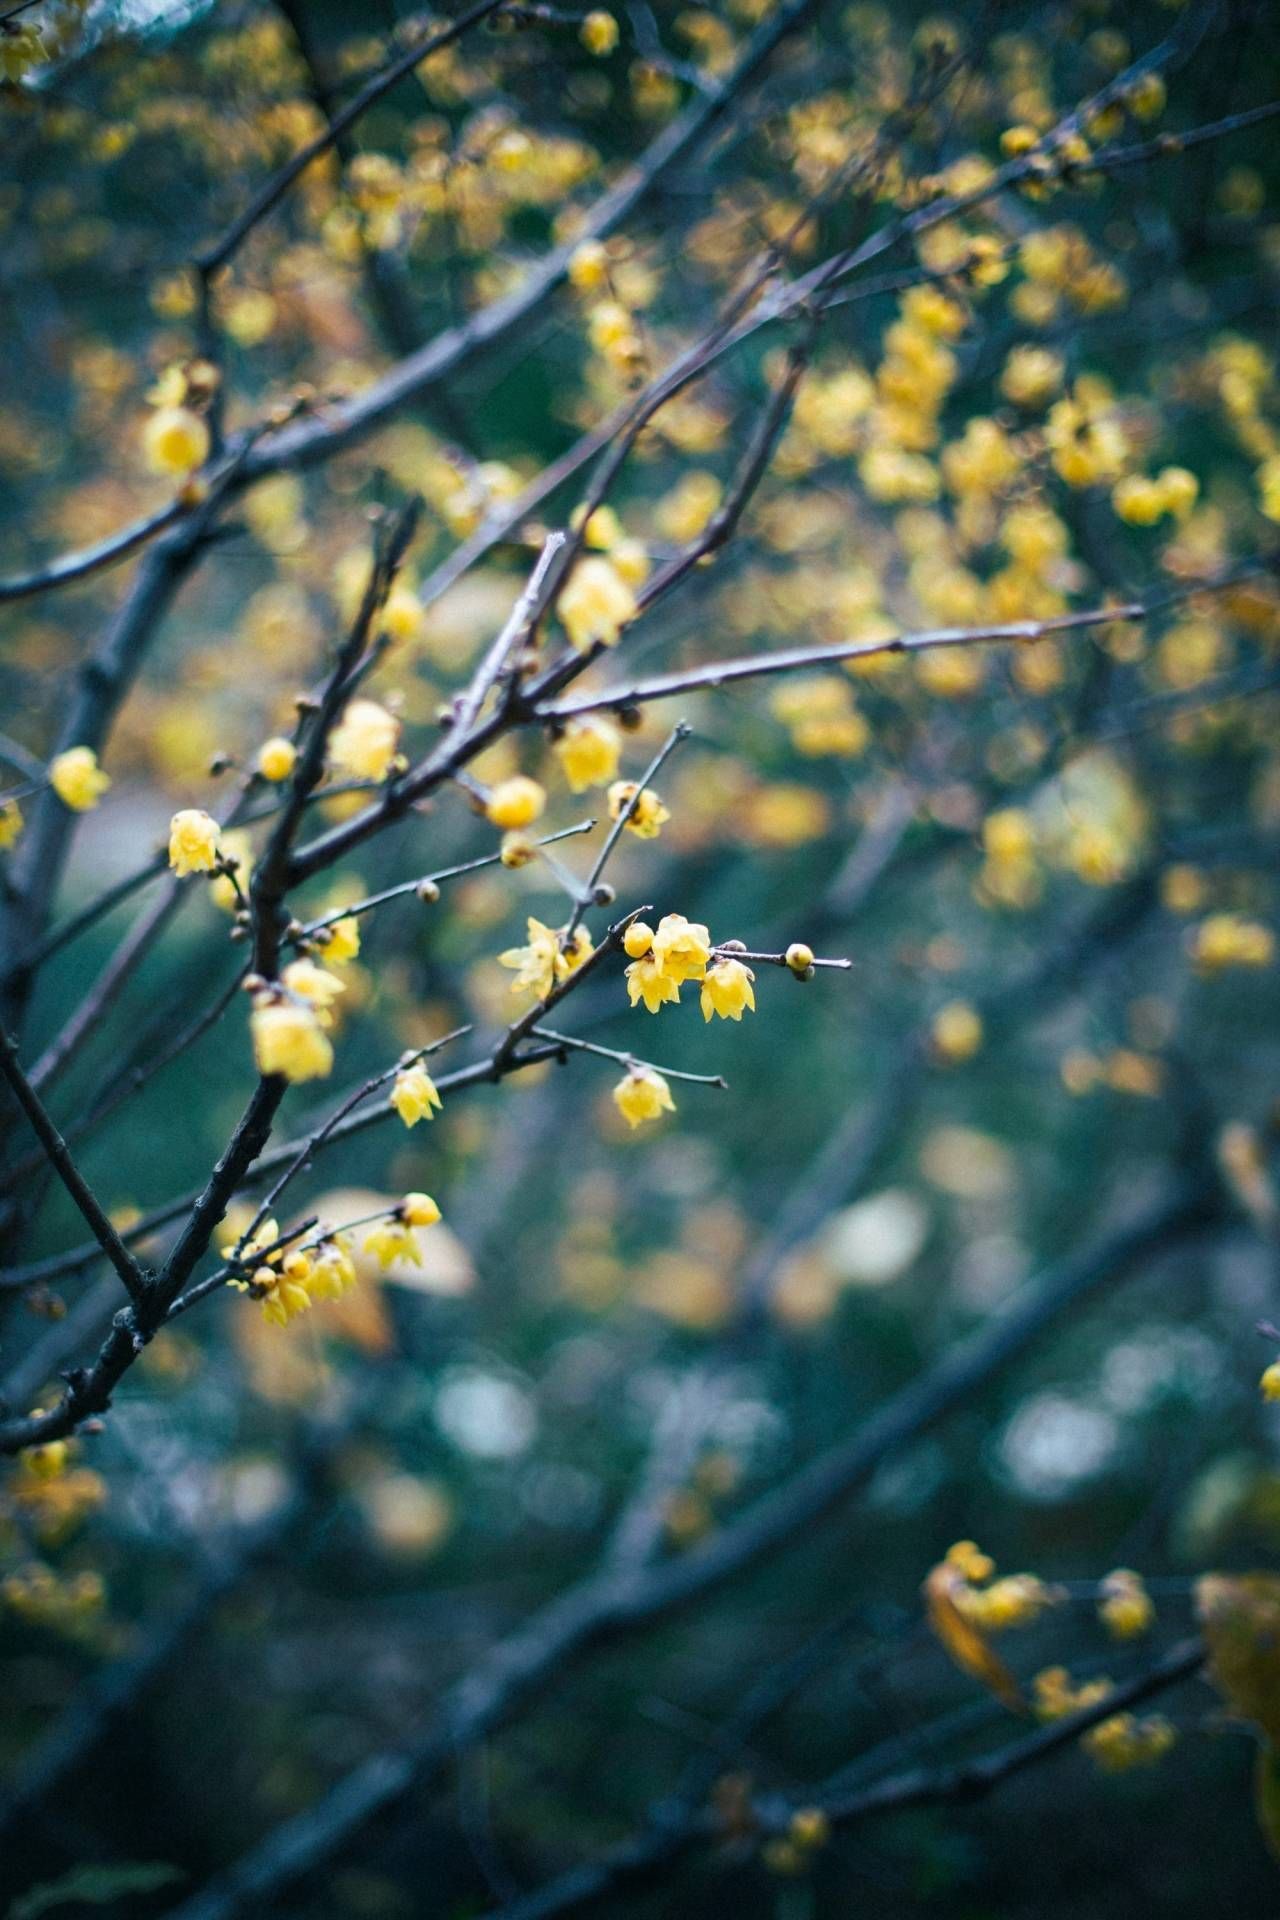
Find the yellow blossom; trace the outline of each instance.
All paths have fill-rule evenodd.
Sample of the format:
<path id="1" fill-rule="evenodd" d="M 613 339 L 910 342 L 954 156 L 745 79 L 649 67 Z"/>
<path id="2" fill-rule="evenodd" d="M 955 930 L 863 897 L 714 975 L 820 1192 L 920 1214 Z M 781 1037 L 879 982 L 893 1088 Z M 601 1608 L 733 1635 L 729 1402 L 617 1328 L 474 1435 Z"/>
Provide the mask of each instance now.
<path id="1" fill-rule="evenodd" d="M 56 755 L 49 765 L 50 786 L 66 806 L 77 812 L 93 809 L 111 783 L 110 778 L 99 768 L 95 751 L 85 746 L 74 746 Z"/>
<path id="2" fill-rule="evenodd" d="M 145 457 L 154 472 L 173 475 L 186 475 L 203 465 L 211 450 L 209 429 L 203 419 L 185 406 L 161 406 L 147 420 L 143 438 Z"/>
<path id="3" fill-rule="evenodd" d="M 1030 410 L 1045 404 L 1062 386 L 1064 369 L 1061 356 L 1040 345 L 1023 345 L 1013 349 L 1006 360 L 1000 381 L 1001 390 L 1005 397 L 1018 406 Z"/>
<path id="4" fill-rule="evenodd" d="M 259 1072 L 264 1075 L 281 1075 L 293 1083 L 329 1076 L 333 1063 L 332 1046 L 315 1013 L 310 1007 L 286 1000 L 264 998 L 254 1007 L 250 1020 L 255 1059 Z"/>
<path id="5" fill-rule="evenodd" d="M 805 942 L 791 942 L 785 951 L 784 960 L 787 967 L 797 978 L 809 975 L 814 963 L 814 954 L 812 948 Z"/>
<path id="6" fill-rule="evenodd" d="M 1153 526 L 1165 512 L 1164 495 L 1156 482 L 1145 475 L 1127 475 L 1117 482 L 1111 493 L 1112 505 L 1118 517 L 1128 524 L 1140 526 Z"/>
<path id="7" fill-rule="evenodd" d="M 431 1196 L 418 1190 L 405 1194 L 401 1206 L 402 1217 L 410 1227 L 428 1227 L 438 1223 L 442 1217 L 440 1208 Z"/>
<path id="8" fill-rule="evenodd" d="M 739 961 L 721 958 L 713 962 L 707 969 L 701 988 L 700 1005 L 704 1020 L 709 1023 L 714 1015 L 740 1022 L 744 1009 L 755 1011 L 752 971 Z"/>
<path id="9" fill-rule="evenodd" d="M 1148 1631 L 1155 1619 L 1154 1606 L 1140 1576 L 1129 1569 L 1117 1569 L 1106 1576 L 1101 1585 L 1101 1598 L 1098 1609 L 1099 1618 L 1111 1637 L 1121 1641 L 1139 1637 Z"/>
<path id="10" fill-rule="evenodd" d="M 385 778 L 395 758 L 399 732 L 399 721 L 376 701 L 358 697 L 348 704 L 329 739 L 329 756 L 333 766 L 341 772 L 356 778 L 380 782 Z"/>
<path id="11" fill-rule="evenodd" d="M 262 777 L 274 783 L 278 783 L 288 779 L 293 770 L 297 755 L 293 742 L 283 736 L 273 736 L 263 743 L 258 752 L 256 763 L 257 770 Z"/>
<path id="12" fill-rule="evenodd" d="M 209 883 L 209 896 L 214 905 L 224 912 L 235 913 L 239 907 L 242 894 L 246 891 L 252 864 L 252 843 L 248 833 L 237 828 L 220 832 L 219 841 L 219 868 L 234 868 L 236 885 L 227 871 L 218 871 Z"/>
<path id="13" fill-rule="evenodd" d="M 711 955 L 710 933 L 704 924 L 690 922 L 682 914 L 668 914 L 661 919 L 653 937 L 652 958 L 660 970 L 670 979 L 679 984 L 687 980 L 703 981 Z"/>
<path id="14" fill-rule="evenodd" d="M 486 816 L 493 825 L 504 830 L 518 830 L 529 826 L 542 815 L 546 802 L 545 789 L 536 781 L 524 775 L 515 775 L 501 782 L 490 791 L 485 810 Z"/>
<path id="15" fill-rule="evenodd" d="M 527 921 L 527 945 L 506 950 L 498 956 L 499 964 L 516 970 L 517 976 L 512 985 L 512 992 L 530 992 L 538 999 L 543 999 L 592 953 L 593 945 L 585 928 L 576 929 L 571 946 L 567 950 L 563 947 L 561 934 L 530 915 Z"/>
<path id="16" fill-rule="evenodd" d="M 364 1251 L 374 1254 L 384 1270 L 402 1259 L 414 1265 L 421 1265 L 422 1253 L 413 1229 L 405 1221 L 397 1219 L 377 1224 L 366 1236 L 363 1242 Z"/>
<path id="17" fill-rule="evenodd" d="M 1259 1385 L 1263 1398 L 1269 1401 L 1280 1401 L 1280 1359 L 1269 1364 L 1260 1377 Z"/>
<path id="18" fill-rule="evenodd" d="M 442 1109 L 442 1100 L 431 1077 L 422 1064 L 418 1063 L 399 1071 L 395 1077 L 388 1100 L 407 1128 L 411 1128 L 421 1120 L 434 1118 L 434 1112 Z"/>
<path id="19" fill-rule="evenodd" d="M 662 970 L 651 951 L 634 960 L 625 970 L 629 1001 L 632 1007 L 642 1001 L 649 1012 L 656 1013 L 664 1003 L 679 1004 L 679 983 Z"/>
<path id="20" fill-rule="evenodd" d="M 1262 968 L 1272 963 L 1275 947 L 1274 936 L 1268 928 L 1239 914 L 1227 911 L 1208 916 L 1195 931 L 1192 942 L 1192 956 L 1198 970 L 1209 975 L 1231 967 Z"/>
<path id="21" fill-rule="evenodd" d="M 637 959 L 650 952 L 653 944 L 653 930 L 645 923 L 637 920 L 632 922 L 627 928 L 623 936 L 623 947 L 629 958 Z"/>
<path id="22" fill-rule="evenodd" d="M 304 956 L 290 964 L 283 970 L 282 981 L 289 991 L 315 1007 L 323 1025 L 329 1025 L 328 1010 L 339 995 L 346 990 L 344 981 Z"/>
<path id="23" fill-rule="evenodd" d="M 617 1109 L 632 1130 L 675 1109 L 668 1083 L 660 1073 L 650 1067 L 633 1065 L 615 1087 L 612 1096 Z"/>
<path id="24" fill-rule="evenodd" d="M 356 958 L 360 951 L 360 934 L 359 921 L 355 915 L 347 914 L 324 930 L 323 939 L 324 958 L 328 964 L 339 965 L 348 963 Z"/>
<path id="25" fill-rule="evenodd" d="M 354 1284 L 357 1277 L 356 1267 L 347 1249 L 337 1239 L 321 1243 L 315 1250 L 307 1286 L 312 1297 L 317 1300 L 340 1299 Z"/>
<path id="26" fill-rule="evenodd" d="M 220 832 L 217 822 L 205 811 L 198 809 L 182 809 L 173 815 L 170 824 L 168 850 L 169 864 L 173 872 L 180 877 L 194 873 L 212 871 L 221 853 Z"/>
<path id="27" fill-rule="evenodd" d="M 558 600 L 558 614 L 571 643 L 578 651 L 585 652 L 597 643 L 612 646 L 618 641 L 622 628 L 636 615 L 637 605 L 633 590 L 610 560 L 600 555 L 588 555 L 577 562 Z"/>
<path id="28" fill-rule="evenodd" d="M 584 716 L 570 722 L 554 748 L 569 787 L 576 794 L 594 786 L 604 785 L 613 780 L 617 772 L 622 743 L 620 731 L 610 722 L 597 716 Z"/>
<path id="29" fill-rule="evenodd" d="M 657 838 L 662 826 L 671 816 L 655 789 L 644 788 L 640 792 L 626 822 L 626 830 L 641 838 Z M 616 821 L 630 804 L 637 789 L 637 782 L 615 781 L 608 789 L 607 802 L 610 818 Z"/>

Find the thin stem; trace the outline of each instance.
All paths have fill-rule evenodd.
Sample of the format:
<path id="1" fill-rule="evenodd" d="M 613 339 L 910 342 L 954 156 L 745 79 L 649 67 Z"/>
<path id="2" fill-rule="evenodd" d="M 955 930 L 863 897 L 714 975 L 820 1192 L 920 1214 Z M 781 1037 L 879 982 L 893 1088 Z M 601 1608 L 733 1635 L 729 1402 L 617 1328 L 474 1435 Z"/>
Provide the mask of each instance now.
<path id="1" fill-rule="evenodd" d="M 537 1025 L 530 1030 L 532 1038 L 553 1043 L 558 1046 L 589 1053 L 612 1060 L 628 1068 L 643 1067 L 659 1073 L 665 1078 L 727 1090 L 729 1083 L 722 1075 L 704 1075 L 656 1065 L 631 1053 L 610 1048 L 551 1030 Z"/>
<path id="2" fill-rule="evenodd" d="M 0 1029 L 0 1067 L 51 1163 L 134 1302 L 140 1302 L 146 1291 L 142 1271 L 76 1166 L 62 1136 L 21 1066 L 15 1042 L 4 1029 Z"/>
<path id="3" fill-rule="evenodd" d="M 576 904 L 562 936 L 562 941 L 566 948 L 572 939 L 586 906 L 590 904 L 610 858 L 623 832 L 633 818 L 646 790 L 676 747 L 689 737 L 691 729 L 682 719 L 675 727 L 634 786 L 631 794 L 617 815 L 601 848 L 583 889 L 587 899 Z"/>

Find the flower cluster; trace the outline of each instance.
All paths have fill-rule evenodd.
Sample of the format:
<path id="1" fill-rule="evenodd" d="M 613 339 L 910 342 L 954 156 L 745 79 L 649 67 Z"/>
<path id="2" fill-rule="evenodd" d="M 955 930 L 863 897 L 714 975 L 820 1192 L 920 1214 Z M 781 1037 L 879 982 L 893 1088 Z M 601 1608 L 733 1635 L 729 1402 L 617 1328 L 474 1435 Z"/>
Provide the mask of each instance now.
<path id="1" fill-rule="evenodd" d="M 653 1014 L 665 1004 L 679 1004 L 681 985 L 692 981 L 701 985 L 700 1004 L 704 1020 L 709 1021 L 715 1016 L 740 1021 L 744 1010 L 755 1010 L 753 972 L 732 954 L 734 943 L 713 949 L 707 927 L 680 914 L 664 915 L 656 930 L 637 920 L 627 928 L 622 944 L 632 963 L 626 969 L 628 997 L 633 1007 L 641 1003 Z"/>

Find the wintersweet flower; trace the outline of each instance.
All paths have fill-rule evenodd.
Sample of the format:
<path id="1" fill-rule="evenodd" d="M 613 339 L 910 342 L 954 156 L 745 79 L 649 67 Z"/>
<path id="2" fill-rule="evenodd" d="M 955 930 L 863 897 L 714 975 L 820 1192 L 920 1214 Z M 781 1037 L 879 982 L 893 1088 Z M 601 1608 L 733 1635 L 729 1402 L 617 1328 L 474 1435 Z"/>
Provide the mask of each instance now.
<path id="1" fill-rule="evenodd" d="M 719 959 L 708 968 L 702 984 L 700 1003 L 704 1021 L 709 1022 L 715 1015 L 740 1022 L 744 1010 L 755 1011 L 752 971 L 741 962 L 731 959 Z"/>
<path id="2" fill-rule="evenodd" d="M 1101 1598 L 1098 1610 L 1100 1620 L 1112 1638 L 1122 1641 L 1139 1637 L 1147 1632 L 1155 1621 L 1155 1608 L 1140 1576 L 1131 1570 L 1122 1568 L 1109 1573 L 1101 1584 Z"/>
<path id="3" fill-rule="evenodd" d="M 688 980 L 703 980 L 711 955 L 710 933 L 704 924 L 690 922 L 681 914 L 668 914 L 661 919 L 653 938 L 652 953 L 654 961 L 663 974 L 678 984 Z"/>
<path id="4" fill-rule="evenodd" d="M 626 822 L 626 830 L 641 838 L 656 838 L 663 824 L 670 818 L 670 813 L 655 790 L 647 788 L 640 791 L 639 796 Z M 637 790 L 637 783 L 632 781 L 616 781 L 608 790 L 607 801 L 610 818 L 616 822 L 631 802 Z"/>
<path id="5" fill-rule="evenodd" d="M 954 1001 L 943 1007 L 935 1017 L 932 1028 L 932 1038 L 935 1050 L 941 1059 L 949 1064 L 960 1064 L 974 1056 L 981 1046 L 983 1037 L 982 1021 L 976 1010 L 968 1002 Z"/>
<path id="6" fill-rule="evenodd" d="M 399 733 L 399 721 L 376 701 L 359 698 L 349 703 L 329 739 L 329 758 L 334 768 L 352 777 L 381 782 L 390 770 L 395 759 Z"/>
<path id="7" fill-rule="evenodd" d="M 503 830 L 518 830 L 529 826 L 542 815 L 546 802 L 546 791 L 538 782 L 527 776 L 515 775 L 501 782 L 491 790 L 485 809 L 486 815 L 492 824 Z"/>
<path id="8" fill-rule="evenodd" d="M 649 1012 L 656 1013 L 664 1003 L 679 1004 L 679 983 L 661 969 L 653 953 L 646 953 L 625 969 L 629 1001 L 632 1007 L 642 1001 Z"/>
<path id="9" fill-rule="evenodd" d="M 210 452 L 210 434 L 206 421 L 185 406 L 162 406 L 153 413 L 144 429 L 143 446 L 148 465 L 157 473 L 184 476 L 203 465 Z"/>
<path id="10" fill-rule="evenodd" d="M 570 722 L 554 749 L 571 791 L 577 794 L 593 786 L 603 786 L 613 780 L 617 772 L 622 744 L 621 734 L 613 724 L 597 716 L 586 716 Z"/>
<path id="11" fill-rule="evenodd" d="M 411 1226 L 401 1219 L 391 1219 L 374 1226 L 363 1241 L 363 1250 L 374 1255 L 384 1271 L 401 1259 L 419 1267 L 422 1262 L 421 1249 Z"/>
<path id="12" fill-rule="evenodd" d="M 249 1021 L 258 1071 L 265 1076 L 279 1075 L 295 1083 L 328 1076 L 333 1066 L 333 1049 L 313 1008 L 293 1001 L 265 997 L 254 1008 Z"/>
<path id="13" fill-rule="evenodd" d="M 329 1010 L 337 997 L 346 991 L 345 983 L 337 976 L 304 957 L 289 964 L 283 971 L 282 981 L 291 993 L 306 1001 L 315 1008 L 322 1025 L 327 1026 L 331 1021 Z"/>
<path id="14" fill-rule="evenodd" d="M 233 913 L 240 907 L 242 894 L 247 893 L 252 864 L 252 843 L 248 833 L 239 829 L 231 829 L 219 833 L 219 869 L 209 883 L 209 896 L 214 905 L 224 912 Z M 225 868 L 234 868 L 235 882 Z"/>
<path id="15" fill-rule="evenodd" d="M 325 930 L 323 951 L 326 962 L 336 965 L 346 964 L 355 959 L 360 951 L 360 931 L 358 919 L 353 915 L 345 915 Z"/>
<path id="16" fill-rule="evenodd" d="M 578 927 L 568 950 L 563 947 L 561 934 L 531 916 L 527 920 L 527 945 L 508 949 L 498 956 L 499 965 L 518 970 L 511 991 L 531 993 L 536 999 L 543 999 L 592 953 L 593 945 L 585 929 Z"/>
<path id="17" fill-rule="evenodd" d="M 170 866 L 175 875 L 182 877 L 193 873 L 213 871 L 221 853 L 220 832 L 217 822 L 205 811 L 198 809 L 183 809 L 173 815 L 170 824 L 168 853 Z"/>
<path id="18" fill-rule="evenodd" d="M 342 1297 L 356 1281 L 357 1275 L 355 1264 L 346 1248 L 339 1240 L 324 1241 L 315 1251 L 308 1285 L 311 1295 L 318 1300 L 338 1299 Z"/>
<path id="19" fill-rule="evenodd" d="M 634 618 L 638 609 L 634 592 L 609 559 L 599 555 L 590 555 L 579 560 L 558 599 L 559 617 L 574 648 L 584 653 L 597 643 L 609 646 L 616 644 L 625 625 Z"/>
<path id="20" fill-rule="evenodd" d="M 264 778 L 274 783 L 279 783 L 289 778 L 296 762 L 297 751 L 292 741 L 283 736 L 273 736 L 263 743 L 258 752 L 256 763 L 258 773 Z"/>
<path id="21" fill-rule="evenodd" d="M 441 1210 L 433 1197 L 419 1190 L 405 1194 L 401 1204 L 401 1216 L 410 1227 L 428 1227 L 436 1224 L 442 1219 Z"/>
<path id="22" fill-rule="evenodd" d="M 20 835 L 24 824 L 21 809 L 16 801 L 10 800 L 0 803 L 0 851 L 6 850 L 14 844 Z"/>
<path id="23" fill-rule="evenodd" d="M 411 1128 L 421 1120 L 434 1118 L 434 1112 L 442 1109 L 442 1102 L 432 1078 L 420 1063 L 400 1070 L 395 1077 L 388 1099 L 406 1127 Z"/>
<path id="24" fill-rule="evenodd" d="M 74 811 L 81 812 L 94 808 L 111 784 L 110 778 L 99 768 L 95 751 L 85 746 L 74 746 L 58 754 L 51 762 L 49 768 L 50 785 L 62 802 Z"/>
<path id="25" fill-rule="evenodd" d="M 675 1108 L 668 1083 L 663 1076 L 651 1067 L 635 1065 L 631 1067 L 613 1089 L 612 1098 L 617 1109 L 631 1129 L 659 1118 L 663 1112 L 673 1112 Z"/>

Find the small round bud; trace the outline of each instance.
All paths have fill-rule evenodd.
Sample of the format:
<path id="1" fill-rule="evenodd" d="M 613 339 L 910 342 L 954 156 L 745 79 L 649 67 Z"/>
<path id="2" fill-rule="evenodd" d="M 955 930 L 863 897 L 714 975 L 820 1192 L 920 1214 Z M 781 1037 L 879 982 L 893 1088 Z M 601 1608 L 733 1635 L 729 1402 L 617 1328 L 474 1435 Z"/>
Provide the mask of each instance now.
<path id="1" fill-rule="evenodd" d="M 417 898 L 423 903 L 428 905 L 437 903 L 441 896 L 441 891 L 437 883 L 428 877 L 421 880 L 417 885 L 415 890 Z"/>
<path id="2" fill-rule="evenodd" d="M 623 936 L 623 947 L 628 956 L 633 959 L 639 959 L 651 950 L 654 937 L 653 929 L 643 922 L 635 921 L 626 930 Z"/>
<path id="3" fill-rule="evenodd" d="M 534 859 L 536 851 L 535 844 L 526 833 L 512 830 L 504 836 L 500 849 L 500 860 L 502 865 L 509 869 L 517 869 L 526 866 Z"/>
<path id="4" fill-rule="evenodd" d="M 732 953 L 737 952 L 743 952 L 747 950 L 744 942 L 738 939 L 731 939 L 726 941 L 718 943 L 719 951 Z"/>
<path id="5" fill-rule="evenodd" d="M 249 993 L 257 993 L 266 987 L 268 983 L 262 975 L 256 972 L 252 972 L 246 975 L 242 983 L 242 990 Z"/>
<path id="6" fill-rule="evenodd" d="M 793 942 L 786 950 L 784 958 L 786 966 L 799 977 L 812 977 L 814 956 L 812 949 L 804 942 Z"/>
<path id="7" fill-rule="evenodd" d="M 593 890 L 592 898 L 595 905 L 601 907 L 610 905 L 617 899 L 616 890 L 610 883 L 600 882 Z"/>
<path id="8" fill-rule="evenodd" d="M 637 731 L 643 725 L 643 715 L 639 707 L 633 706 L 626 706 L 618 710 L 617 715 L 618 724 L 626 731 L 631 732 Z"/>
<path id="9" fill-rule="evenodd" d="M 211 757 L 209 764 L 209 772 L 212 777 L 217 777 L 230 769 L 234 764 L 234 758 L 224 750 L 220 750 Z"/>
<path id="10" fill-rule="evenodd" d="M 292 741 L 283 736 L 271 736 L 259 749 L 256 765 L 258 773 L 266 780 L 276 783 L 286 780 L 293 771 L 298 752 Z"/>
<path id="11" fill-rule="evenodd" d="M 296 1280 L 305 1279 L 311 1270 L 311 1260 L 305 1252 L 299 1249 L 294 1249 L 287 1253 L 282 1263 L 282 1269 L 286 1277 Z"/>

